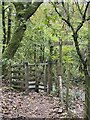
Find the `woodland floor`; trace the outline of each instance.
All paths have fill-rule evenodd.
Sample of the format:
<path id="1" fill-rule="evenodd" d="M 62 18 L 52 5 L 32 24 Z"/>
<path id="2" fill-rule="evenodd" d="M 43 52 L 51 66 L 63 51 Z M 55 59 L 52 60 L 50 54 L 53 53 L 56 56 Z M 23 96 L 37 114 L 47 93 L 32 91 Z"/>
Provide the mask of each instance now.
<path id="1" fill-rule="evenodd" d="M 69 111 L 68 113 L 64 104 L 62 107 L 61 101 L 60 103 L 59 98 L 51 95 L 47 95 L 44 93 L 42 93 L 30 92 L 29 95 L 25 95 L 25 93 L 23 92 L 17 92 L 6 87 L 2 87 L 1 89 L 0 87 L 0 94 L 1 108 L 3 109 L 0 109 L 0 116 L 2 116 L 6 118 L 17 118 L 21 116 L 31 118 L 70 118 L 68 117 L 73 118 L 71 117 L 78 118 L 83 118 L 84 110 L 84 105 L 83 101 L 79 98 L 74 100 L 74 99 L 71 100 L 69 104 Z"/>

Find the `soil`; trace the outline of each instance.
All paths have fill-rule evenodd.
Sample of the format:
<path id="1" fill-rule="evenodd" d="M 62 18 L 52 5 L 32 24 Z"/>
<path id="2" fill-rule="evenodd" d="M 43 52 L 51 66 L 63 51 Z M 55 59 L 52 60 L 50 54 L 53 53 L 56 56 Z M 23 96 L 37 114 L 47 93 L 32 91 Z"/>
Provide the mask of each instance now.
<path id="1" fill-rule="evenodd" d="M 24 120 L 32 118 L 44 118 L 42 119 L 49 118 L 79 118 L 83 118 L 84 110 L 84 108 L 83 101 L 79 100 L 80 99 L 72 100 L 70 103 L 69 111 L 66 110 L 66 104 L 62 105 L 59 98 L 51 95 L 47 95 L 46 93 L 40 92 L 42 93 L 37 93 L 33 91 L 31 92 L 27 95 L 26 96 L 24 92 L 18 92 L 10 89 L 6 87 L 4 87 L 0 89 L 1 96 L 0 101 L 1 99 L 1 103 L 0 116 L 3 117 L 3 120 L 8 120 L 12 118 L 12 120 L 16 119 L 17 120 L 25 119 Z"/>

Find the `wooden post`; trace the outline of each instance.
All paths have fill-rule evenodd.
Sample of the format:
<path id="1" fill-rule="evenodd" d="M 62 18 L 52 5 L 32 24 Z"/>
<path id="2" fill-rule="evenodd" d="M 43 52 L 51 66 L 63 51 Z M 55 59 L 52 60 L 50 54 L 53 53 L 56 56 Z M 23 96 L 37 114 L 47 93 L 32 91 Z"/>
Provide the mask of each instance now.
<path id="1" fill-rule="evenodd" d="M 48 74 L 49 72 L 48 77 L 48 92 L 50 95 L 51 89 L 52 91 L 51 79 L 51 74 L 50 63 L 48 65 Z"/>
<path id="2" fill-rule="evenodd" d="M 63 107 L 63 94 L 62 81 L 62 77 L 60 76 L 58 76 L 59 82 L 59 97 L 62 105 Z"/>
<path id="3" fill-rule="evenodd" d="M 46 66 L 46 76 L 47 88 L 47 93 L 48 91 L 48 86 L 49 76 L 48 65 L 48 64 L 46 60 L 47 65 Z"/>
<path id="4" fill-rule="evenodd" d="M 28 68 L 28 62 L 24 62 L 23 65 L 24 63 L 25 73 L 25 91 L 27 95 L 29 91 L 29 82 L 28 84 L 29 81 L 28 80 L 29 76 L 28 71 L 29 73 Z"/>
<path id="5" fill-rule="evenodd" d="M 19 83 L 20 87 L 22 87 L 21 90 L 23 89 L 23 83 L 21 81 L 21 66 L 22 65 L 18 66 L 18 81 L 20 81 L 20 85 Z"/>
<path id="6" fill-rule="evenodd" d="M 41 44 L 40 49 L 40 63 L 43 63 L 43 53 L 42 55 L 43 51 L 43 46 Z"/>
<path id="7" fill-rule="evenodd" d="M 70 77 L 70 73 L 69 64 L 68 66 L 67 73 L 66 86 L 66 109 L 68 112 L 69 102 L 69 85 Z"/>
<path id="8" fill-rule="evenodd" d="M 44 92 L 47 92 L 47 78 L 46 80 L 47 73 L 46 75 L 47 71 L 47 65 L 45 63 L 44 68 Z"/>
<path id="9" fill-rule="evenodd" d="M 12 73 L 11 70 L 12 72 L 12 67 L 10 63 L 9 70 L 9 76 L 10 88 L 12 87 Z"/>
<path id="10" fill-rule="evenodd" d="M 59 46 L 60 58 L 60 65 L 59 70 L 60 72 L 58 74 L 59 86 L 59 96 L 61 100 L 62 106 L 63 104 L 63 94 L 62 81 L 62 39 L 60 39 L 59 42 Z"/>
<path id="11" fill-rule="evenodd" d="M 62 78 L 62 39 L 60 39 L 59 42 L 59 47 L 60 59 L 60 64 L 59 71 L 60 69 L 59 74 Z"/>
<path id="12" fill-rule="evenodd" d="M 58 66 L 57 62 L 56 61 L 55 68 L 56 69 L 55 76 L 55 87 L 56 93 L 58 90 L 58 68 L 57 70 Z"/>
<path id="13" fill-rule="evenodd" d="M 36 80 L 35 88 L 35 92 L 39 93 L 39 80 L 37 76 L 37 69 L 38 65 L 36 63 L 35 66 L 35 82 Z"/>

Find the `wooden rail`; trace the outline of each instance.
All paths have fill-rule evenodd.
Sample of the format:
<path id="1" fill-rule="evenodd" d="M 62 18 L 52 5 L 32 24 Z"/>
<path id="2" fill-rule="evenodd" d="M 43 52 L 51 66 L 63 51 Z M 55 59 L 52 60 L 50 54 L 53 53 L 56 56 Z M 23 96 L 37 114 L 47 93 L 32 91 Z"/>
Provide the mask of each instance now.
<path id="1" fill-rule="evenodd" d="M 11 65 L 10 68 L 10 72 L 9 77 L 10 75 L 9 79 L 10 77 L 10 83 L 11 87 L 15 88 L 16 89 L 25 90 L 27 93 L 31 90 L 36 90 L 34 91 L 39 92 L 41 90 L 45 91 L 46 93 L 48 89 L 47 86 L 50 86 L 48 85 L 49 73 L 50 75 L 48 68 L 49 70 L 49 63 L 37 63 L 31 64 L 27 62 L 22 63 L 24 64 L 19 64 Z"/>

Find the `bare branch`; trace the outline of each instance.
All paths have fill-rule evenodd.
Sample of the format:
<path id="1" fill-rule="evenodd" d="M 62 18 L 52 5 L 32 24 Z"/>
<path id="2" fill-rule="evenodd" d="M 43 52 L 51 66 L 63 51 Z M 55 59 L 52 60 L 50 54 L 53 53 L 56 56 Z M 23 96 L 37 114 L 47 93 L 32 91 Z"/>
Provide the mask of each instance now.
<path id="1" fill-rule="evenodd" d="M 88 21 L 90 20 L 90 16 L 87 16 L 89 17 L 85 20 Z"/>
<path id="2" fill-rule="evenodd" d="M 83 20 L 85 20 L 87 11 L 90 3 L 90 1 L 88 2 L 87 3 L 83 16 Z"/>
<path id="3" fill-rule="evenodd" d="M 43 2 L 35 2 L 29 6 L 29 8 L 25 11 L 25 14 L 26 14 L 25 16 L 26 16 L 26 20 L 28 20 L 35 12 L 38 8 Z M 29 10 L 32 9 L 32 11 Z M 32 12 L 31 14 L 30 12 Z M 32 8 L 31 8 L 32 7 Z M 32 11 L 33 11 L 33 12 Z"/>
<path id="4" fill-rule="evenodd" d="M 66 10 L 64 2 L 62 2 L 62 5 L 65 12 L 67 16 L 67 20 L 68 19 L 70 18 L 69 14 L 69 10 Z M 67 4 L 68 4 L 68 3 L 67 2 Z"/>
<path id="5" fill-rule="evenodd" d="M 72 30 L 74 33 L 74 29 L 69 20 L 70 19 L 67 20 L 64 18 L 63 17 L 57 9 L 55 5 L 55 4 L 52 3 L 54 7 L 56 12 L 59 16 L 59 18 L 60 16 L 62 20 L 68 24 L 68 25 Z"/>
<path id="6" fill-rule="evenodd" d="M 75 2 L 76 5 L 78 9 L 81 16 L 83 15 L 82 11 L 78 2 Z"/>
<path id="7" fill-rule="evenodd" d="M 82 17 L 82 21 L 80 23 L 77 27 L 76 32 L 78 32 L 81 28 L 86 20 L 86 15 L 89 5 L 90 1 L 88 2 L 87 3 L 84 13 Z M 89 17 L 89 19 L 90 19 L 90 18 Z"/>
<path id="8" fill-rule="evenodd" d="M 82 22 L 80 22 L 76 30 L 77 33 L 81 28 L 83 25 L 85 21 L 84 19 Z"/>

